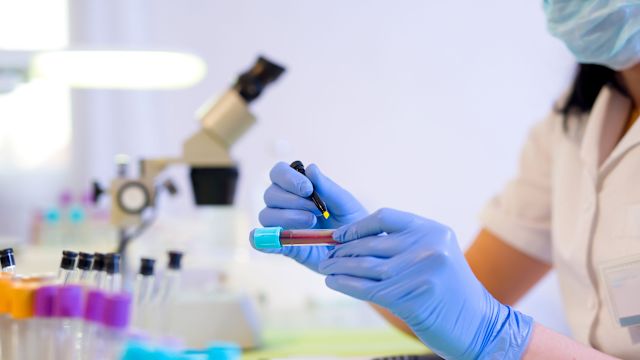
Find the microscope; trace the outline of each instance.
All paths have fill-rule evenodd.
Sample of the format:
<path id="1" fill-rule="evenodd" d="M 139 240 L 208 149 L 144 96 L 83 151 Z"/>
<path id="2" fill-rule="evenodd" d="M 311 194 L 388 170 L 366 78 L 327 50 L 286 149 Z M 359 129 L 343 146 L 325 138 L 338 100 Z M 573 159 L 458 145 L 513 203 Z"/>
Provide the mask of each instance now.
<path id="1" fill-rule="evenodd" d="M 117 252 L 121 254 L 123 265 L 127 266 L 126 255 L 128 246 L 132 240 L 142 234 L 153 222 L 156 216 L 158 195 L 164 192 L 175 194 L 177 190 L 171 181 L 159 182 L 160 174 L 173 164 L 185 164 L 189 166 L 195 204 L 199 206 L 216 205 L 232 205 L 238 178 L 238 167 L 230 156 L 230 149 L 243 134 L 255 123 L 256 119 L 249 109 L 249 105 L 262 94 L 266 87 L 278 79 L 284 73 L 285 68 L 263 57 L 259 57 L 250 69 L 239 76 L 231 88 L 220 97 L 204 105 L 197 113 L 202 128 L 184 142 L 181 157 L 142 159 L 139 164 L 139 176 L 131 178 L 127 174 L 128 159 L 117 157 L 118 175 L 111 181 L 108 191 L 111 201 L 111 224 L 118 228 L 119 235 Z M 242 292 L 227 294 L 202 294 L 196 298 L 185 296 L 175 301 L 162 315 L 169 322 L 176 335 L 184 339 L 187 345 L 194 347 L 203 347 L 213 340 L 234 342 L 244 348 L 254 348 L 261 344 L 261 330 L 253 298 Z M 94 202 L 106 191 L 98 183 L 94 182 Z"/>
<path id="2" fill-rule="evenodd" d="M 109 187 L 111 202 L 111 223 L 119 229 L 119 237 L 118 252 L 124 256 L 129 242 L 143 232 L 153 222 L 157 197 L 163 190 L 175 195 L 177 190 L 169 180 L 159 184 L 156 180 L 165 169 L 174 164 L 187 164 L 190 168 L 190 176 L 195 202 L 198 206 L 215 205 L 229 205 L 233 203 L 238 175 L 237 164 L 230 158 L 230 147 L 255 123 L 256 118 L 249 110 L 249 105 L 262 94 L 266 87 L 278 79 L 284 73 L 285 68 L 263 57 L 259 57 L 253 66 L 247 71 L 241 74 L 231 88 L 220 97 L 204 104 L 196 113 L 202 128 L 186 140 L 180 157 L 147 159 L 140 160 L 140 173 L 138 178 L 127 178 L 127 159 L 117 159 L 118 175 L 111 183 Z M 93 190 L 95 201 L 105 191 L 98 183 L 94 181 Z"/>

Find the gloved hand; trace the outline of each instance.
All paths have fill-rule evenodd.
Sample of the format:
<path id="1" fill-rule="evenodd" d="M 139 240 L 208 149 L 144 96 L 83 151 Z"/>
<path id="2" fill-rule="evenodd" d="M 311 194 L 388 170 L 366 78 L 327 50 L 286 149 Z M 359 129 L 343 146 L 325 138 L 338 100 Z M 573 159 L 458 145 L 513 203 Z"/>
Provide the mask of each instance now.
<path id="1" fill-rule="evenodd" d="M 259 219 L 264 227 L 279 226 L 288 229 L 322 228 L 329 229 L 337 228 L 365 217 L 368 213 L 360 203 L 349 193 L 323 174 L 316 165 L 312 164 L 306 168 L 306 176 L 299 173 L 284 162 L 279 162 L 272 169 L 270 173 L 272 184 L 265 192 L 264 199 L 267 206 L 260 212 Z M 260 251 L 280 253 L 291 258 L 317 272 L 319 262 L 325 258 L 327 254 L 333 247 L 285 247 L 275 250 L 262 250 Z M 326 204 L 331 216 L 325 220 L 312 201 L 308 199 L 314 189 Z"/>
<path id="2" fill-rule="evenodd" d="M 334 238 L 343 244 L 335 246 L 328 258 L 320 263 L 319 271 L 327 275 L 326 282 L 328 287 L 359 299 L 375 303 L 388 309 L 404 321 L 430 349 L 447 359 L 519 359 L 526 349 L 533 325 L 533 320 L 494 299 L 472 273 L 457 243 L 454 233 L 446 226 L 408 213 L 387 209 L 383 209 L 355 223 L 343 227 L 334 232 Z"/>

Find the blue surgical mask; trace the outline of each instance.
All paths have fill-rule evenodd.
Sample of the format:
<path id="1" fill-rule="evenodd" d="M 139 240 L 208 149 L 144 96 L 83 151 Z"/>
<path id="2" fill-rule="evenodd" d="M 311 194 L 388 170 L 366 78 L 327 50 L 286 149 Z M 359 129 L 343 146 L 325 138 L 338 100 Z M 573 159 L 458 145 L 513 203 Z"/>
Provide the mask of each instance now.
<path id="1" fill-rule="evenodd" d="M 598 64 L 606 66 L 616 70 L 622 70 L 640 63 L 640 0 L 544 0 L 544 9 L 547 20 L 547 26 L 552 35 L 562 40 L 575 56 L 580 63 Z"/>

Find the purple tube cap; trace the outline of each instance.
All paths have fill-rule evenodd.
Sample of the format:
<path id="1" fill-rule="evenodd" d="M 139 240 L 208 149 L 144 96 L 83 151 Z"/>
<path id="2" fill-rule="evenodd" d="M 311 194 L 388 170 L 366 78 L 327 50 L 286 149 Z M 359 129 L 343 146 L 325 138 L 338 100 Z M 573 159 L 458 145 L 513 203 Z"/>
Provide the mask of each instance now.
<path id="1" fill-rule="evenodd" d="M 84 316 L 83 316 L 85 320 L 98 323 L 103 319 L 106 302 L 107 295 L 102 291 L 98 290 L 92 290 L 87 293 L 85 306 L 84 311 Z"/>
<path id="2" fill-rule="evenodd" d="M 34 304 L 34 316 L 39 317 L 52 317 L 54 314 L 54 303 L 58 287 L 59 286 L 48 285 L 50 286 L 43 286 L 37 289 L 35 293 Z"/>
<path id="3" fill-rule="evenodd" d="M 119 293 L 107 297 L 106 299 L 103 320 L 102 322 L 105 326 L 117 329 L 125 329 L 129 324 L 131 312 L 131 295 L 126 293 Z"/>
<path id="4" fill-rule="evenodd" d="M 54 316 L 61 317 L 69 317 L 73 318 L 78 317 L 82 317 L 83 313 L 83 288 L 79 285 L 67 285 L 58 288 L 54 301 L 53 310 Z"/>

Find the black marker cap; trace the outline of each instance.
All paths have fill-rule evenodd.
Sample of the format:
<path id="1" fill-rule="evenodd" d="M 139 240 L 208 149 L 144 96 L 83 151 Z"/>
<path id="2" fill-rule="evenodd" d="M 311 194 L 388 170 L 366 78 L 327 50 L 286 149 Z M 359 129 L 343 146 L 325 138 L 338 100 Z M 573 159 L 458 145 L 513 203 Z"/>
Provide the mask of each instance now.
<path id="1" fill-rule="evenodd" d="M 144 276 L 150 276 L 154 274 L 154 271 L 155 259 L 145 258 L 141 258 L 141 261 L 139 273 L 140 274 Z"/>
<path id="2" fill-rule="evenodd" d="M 12 248 L 7 248 L 0 251 L 0 265 L 3 269 L 4 268 L 12 266 L 15 266 L 15 262 L 14 253 Z"/>
<path id="3" fill-rule="evenodd" d="M 97 271 L 104 271 L 105 269 L 105 255 L 101 253 L 94 253 L 94 258 L 92 266 L 92 270 Z"/>
<path id="4" fill-rule="evenodd" d="M 169 251 L 168 253 L 169 257 L 169 261 L 168 266 L 169 269 L 178 270 L 182 269 L 181 268 L 181 262 L 183 255 L 183 253 L 179 251 Z"/>
<path id="5" fill-rule="evenodd" d="M 78 269 L 83 270 L 90 270 L 91 268 L 94 256 L 95 255 L 83 252 L 79 252 L 77 266 Z"/>
<path id="6" fill-rule="evenodd" d="M 290 164 L 290 167 L 304 175 L 306 175 L 304 166 L 302 162 L 298 160 L 296 160 Z"/>
<path id="7" fill-rule="evenodd" d="M 61 258 L 60 268 L 67 270 L 74 270 L 75 266 L 76 258 L 78 257 L 78 253 L 71 251 L 66 250 L 62 252 L 62 260 Z"/>
<path id="8" fill-rule="evenodd" d="M 120 261 L 121 257 L 119 253 L 110 253 L 105 256 L 105 264 L 106 272 L 109 274 L 115 274 L 120 272 Z"/>

